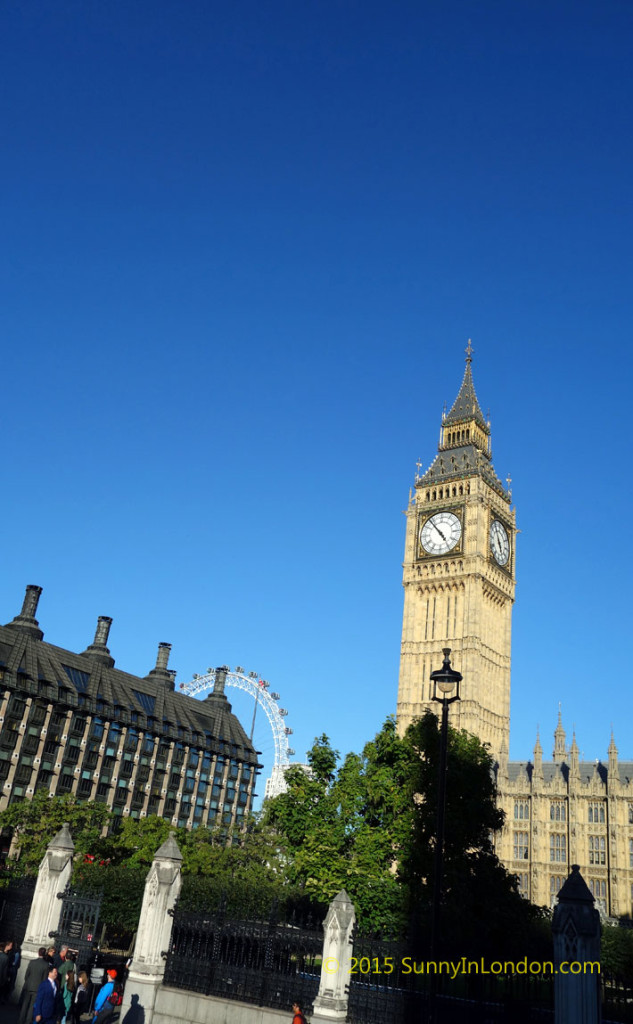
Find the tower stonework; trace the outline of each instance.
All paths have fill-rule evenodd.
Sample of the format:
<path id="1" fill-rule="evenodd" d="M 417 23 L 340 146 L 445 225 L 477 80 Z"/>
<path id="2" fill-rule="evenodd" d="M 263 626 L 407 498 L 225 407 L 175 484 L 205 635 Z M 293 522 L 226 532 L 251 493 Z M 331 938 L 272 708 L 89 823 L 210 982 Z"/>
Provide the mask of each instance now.
<path id="1" fill-rule="evenodd" d="M 511 642 L 511 618 L 515 587 L 515 516 L 509 492 L 503 487 L 492 466 L 490 424 L 484 418 L 476 395 L 472 375 L 472 350 L 469 342 L 463 381 L 449 414 L 443 415 L 437 455 L 425 474 L 416 476 L 415 489 L 408 504 L 403 579 L 405 593 L 397 713 L 398 728 L 401 732 L 427 709 L 436 710 L 429 676 L 442 662 L 442 649 L 450 646 L 452 665 L 463 674 L 462 700 L 451 709 L 451 725 L 478 735 L 497 759 L 509 749 Z"/>
<path id="2" fill-rule="evenodd" d="M 405 592 L 397 715 L 399 732 L 428 709 L 436 711 L 429 674 L 442 665 L 444 647 L 452 648 L 451 663 L 462 674 L 461 699 L 451 706 L 450 725 L 467 730 L 488 745 L 495 762 L 497 803 L 506 821 L 494 837 L 495 851 L 506 868 L 517 877 L 519 891 L 537 905 L 553 906 L 573 864 L 578 864 L 602 917 L 633 919 L 633 761 L 620 760 L 613 735 L 605 759 L 582 760 L 575 736 L 569 746 L 559 710 L 551 761 L 545 760 L 538 733 L 531 760 L 509 761 L 511 618 L 515 587 L 515 514 L 510 505 L 510 495 L 497 478 L 491 460 L 490 427 L 479 408 L 472 377 L 472 351 L 469 342 L 464 379 L 451 411 L 443 417 L 437 455 L 427 471 L 416 476 L 415 491 L 408 504 L 403 583 Z"/>

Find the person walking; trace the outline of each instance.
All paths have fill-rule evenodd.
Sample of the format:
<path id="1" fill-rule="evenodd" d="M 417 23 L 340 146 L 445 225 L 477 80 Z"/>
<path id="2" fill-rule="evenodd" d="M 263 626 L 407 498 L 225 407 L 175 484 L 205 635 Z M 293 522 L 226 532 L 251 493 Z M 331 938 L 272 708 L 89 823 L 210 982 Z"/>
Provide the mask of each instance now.
<path id="1" fill-rule="evenodd" d="M 117 977 L 117 971 L 113 969 L 107 971 L 107 980 L 99 992 L 95 1000 L 93 1024 L 101 1024 L 109 1018 L 114 1011 L 115 1003 L 112 998 L 115 990 L 115 984 Z"/>
<path id="2" fill-rule="evenodd" d="M 69 953 L 68 946 L 64 945 L 60 948 L 59 955 L 59 962 L 55 964 L 58 970 L 60 981 L 60 986 L 63 986 L 64 979 L 68 971 L 74 971 L 75 967 L 74 962 Z"/>
<path id="3" fill-rule="evenodd" d="M 73 1002 L 75 990 L 75 975 L 73 970 L 68 970 L 63 977 L 61 987 L 61 992 L 64 1008 L 64 1015 L 61 1024 L 65 1024 L 69 1019 L 70 1012 Z"/>
<path id="4" fill-rule="evenodd" d="M 13 939 L 11 953 L 9 959 L 10 960 L 8 970 L 6 992 L 9 999 L 15 986 L 19 969 L 21 962 L 21 950 L 19 942 Z"/>
<path id="5" fill-rule="evenodd" d="M 86 971 L 80 971 L 78 977 L 78 983 L 76 988 L 70 1016 L 70 1021 L 74 1024 L 79 1024 L 81 1016 L 89 1011 L 92 989 L 92 985 L 87 975 Z"/>
<path id="6" fill-rule="evenodd" d="M 40 983 L 47 978 L 50 965 L 47 960 L 45 947 L 39 947 L 37 958 L 31 961 L 26 970 L 24 982 L 19 1002 L 19 1009 L 18 1024 L 32 1024 L 33 1016 L 33 1008 Z"/>
<path id="7" fill-rule="evenodd" d="M 63 1012 L 63 1008 L 60 1004 L 60 999 L 57 982 L 58 971 L 54 966 L 50 966 L 46 979 L 41 982 L 37 990 L 33 1013 L 34 1024 L 56 1024 Z"/>
<path id="8" fill-rule="evenodd" d="M 11 947 L 11 943 L 0 944 L 0 1002 L 4 1002 L 4 993 L 7 980 L 10 960 L 9 955 Z"/>
<path id="9" fill-rule="evenodd" d="M 307 1024 L 306 1019 L 302 1011 L 302 1009 L 299 1003 L 295 1002 L 292 1006 L 293 1014 L 294 1014 L 292 1024 Z"/>

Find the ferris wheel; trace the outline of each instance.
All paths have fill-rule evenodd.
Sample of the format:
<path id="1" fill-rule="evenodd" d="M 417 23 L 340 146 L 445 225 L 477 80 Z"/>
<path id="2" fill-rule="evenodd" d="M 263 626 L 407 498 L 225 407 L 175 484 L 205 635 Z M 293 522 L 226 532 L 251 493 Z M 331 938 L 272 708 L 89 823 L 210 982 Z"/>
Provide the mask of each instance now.
<path id="1" fill-rule="evenodd" d="M 288 745 L 288 738 L 294 731 L 284 723 L 289 711 L 279 706 L 280 694 L 271 691 L 269 682 L 260 678 L 256 672 L 249 672 L 247 676 L 242 666 L 237 666 L 235 670 L 225 669 L 208 669 L 204 675 L 194 674 L 192 682 L 180 684 L 180 690 L 187 696 L 198 697 L 215 689 L 217 672 L 225 673 L 224 686 L 233 688 L 244 693 L 254 701 L 250 738 L 252 743 L 257 713 L 260 707 L 264 713 L 272 734 L 274 750 L 274 760 L 270 778 L 283 778 L 285 770 L 290 764 L 289 758 L 295 755 L 295 750 Z"/>

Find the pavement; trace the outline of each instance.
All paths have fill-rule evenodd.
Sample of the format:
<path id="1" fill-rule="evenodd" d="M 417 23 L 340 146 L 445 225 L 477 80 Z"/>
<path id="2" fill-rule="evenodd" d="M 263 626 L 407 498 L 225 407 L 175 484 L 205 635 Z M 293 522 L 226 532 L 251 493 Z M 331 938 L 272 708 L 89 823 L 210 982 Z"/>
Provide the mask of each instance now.
<path id="1" fill-rule="evenodd" d="M 19 1012 L 18 1003 L 0 1004 L 0 1024 L 17 1024 Z M 109 1024 L 117 1024 L 120 1014 L 118 1008 L 111 1017 Z M 82 1022 L 91 1022 L 93 1014 L 85 1014 L 81 1018 Z"/>

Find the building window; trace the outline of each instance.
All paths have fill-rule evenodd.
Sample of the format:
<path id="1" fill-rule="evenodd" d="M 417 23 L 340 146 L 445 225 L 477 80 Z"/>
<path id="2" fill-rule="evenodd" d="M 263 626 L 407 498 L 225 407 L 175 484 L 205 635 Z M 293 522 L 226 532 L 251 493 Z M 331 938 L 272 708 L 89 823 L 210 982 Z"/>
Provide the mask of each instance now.
<path id="1" fill-rule="evenodd" d="M 633 869 L 633 839 L 629 839 L 629 867 Z"/>
<path id="2" fill-rule="evenodd" d="M 603 803 L 590 803 L 588 807 L 588 822 L 594 824 L 605 823 L 605 807 Z"/>
<path id="3" fill-rule="evenodd" d="M 513 854 L 515 860 L 528 860 L 528 832 L 513 832 Z"/>
<path id="4" fill-rule="evenodd" d="M 74 779 L 73 774 L 63 771 L 59 779 L 56 793 L 58 794 L 66 793 L 71 791 Z"/>
<path id="5" fill-rule="evenodd" d="M 562 863 L 566 862 L 566 837 L 564 834 L 552 833 L 550 836 L 550 862 L 558 863 Z"/>
<path id="6" fill-rule="evenodd" d="M 562 800 L 556 800 L 551 802 L 550 807 L 550 820 L 555 821 L 566 821 L 566 803 Z"/>
<path id="7" fill-rule="evenodd" d="M 90 732 L 90 736 L 96 739 L 100 739 L 103 737 L 104 729 L 104 725 L 103 721 L 99 717 L 95 717 L 92 722 Z"/>
<path id="8" fill-rule="evenodd" d="M 550 899 L 551 905 L 554 905 L 558 894 L 565 880 L 563 876 L 554 875 L 550 877 Z"/>
<path id="9" fill-rule="evenodd" d="M 515 820 L 529 820 L 529 802 L 521 800 L 519 801 L 515 801 L 514 806 L 514 816 Z"/>
<path id="10" fill-rule="evenodd" d="M 628 822 L 629 824 L 633 824 L 633 803 L 629 803 L 628 806 Z"/>
<path id="11" fill-rule="evenodd" d="M 517 880 L 518 889 L 521 894 L 522 895 L 527 897 L 529 894 L 528 877 L 528 873 L 520 873 L 515 876 Z"/>
<path id="12" fill-rule="evenodd" d="M 604 836 L 589 836 L 589 864 L 599 864 L 604 865 L 606 862 L 606 841 Z"/>
<path id="13" fill-rule="evenodd" d="M 589 879 L 589 887 L 599 909 L 606 913 L 607 908 L 606 897 L 606 880 L 598 879 Z"/>

